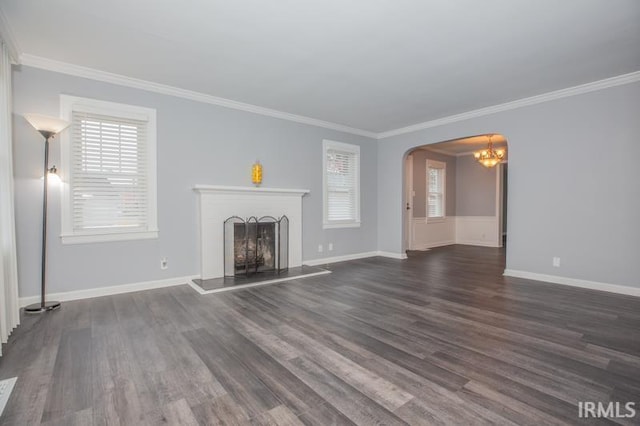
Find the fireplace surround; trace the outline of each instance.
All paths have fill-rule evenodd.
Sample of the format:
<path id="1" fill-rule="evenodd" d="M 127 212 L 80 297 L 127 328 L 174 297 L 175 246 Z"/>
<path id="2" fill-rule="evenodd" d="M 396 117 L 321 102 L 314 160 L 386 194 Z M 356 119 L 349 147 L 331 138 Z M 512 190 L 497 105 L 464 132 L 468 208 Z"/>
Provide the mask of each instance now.
<path id="1" fill-rule="evenodd" d="M 289 269 L 300 267 L 302 263 L 302 198 L 310 192 L 305 189 L 224 186 L 218 185 L 196 185 L 193 190 L 197 195 L 198 209 L 200 260 L 200 278 L 204 280 L 224 277 L 224 221 L 234 215 L 244 218 L 253 216 L 260 217 L 266 216 L 279 217 L 285 214 L 289 221 L 288 250 L 287 256 Z"/>

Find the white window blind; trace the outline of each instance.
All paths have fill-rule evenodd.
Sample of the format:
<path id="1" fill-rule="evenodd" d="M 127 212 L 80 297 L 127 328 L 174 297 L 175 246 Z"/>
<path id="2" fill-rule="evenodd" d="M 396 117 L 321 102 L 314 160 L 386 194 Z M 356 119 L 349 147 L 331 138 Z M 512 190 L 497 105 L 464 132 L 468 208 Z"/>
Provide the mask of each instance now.
<path id="1" fill-rule="evenodd" d="M 118 118 L 84 112 L 73 112 L 72 129 L 72 170 L 71 175 L 72 187 L 73 231 L 133 229 L 146 230 L 148 226 L 149 201 L 147 195 L 148 189 L 147 168 L 146 135 L 147 121 Z"/>
<path id="2" fill-rule="evenodd" d="M 445 183 L 446 165 L 445 163 L 428 160 L 427 163 L 427 185 L 428 189 L 427 206 L 428 218 L 443 218 L 445 215 Z"/>
<path id="3" fill-rule="evenodd" d="M 61 109 L 65 118 L 71 121 L 71 128 L 63 136 L 63 174 L 65 181 L 63 207 L 63 243 L 94 242 L 157 237 L 155 139 L 155 110 L 146 108 L 63 95 L 61 99 Z"/>
<path id="4" fill-rule="evenodd" d="M 359 147 L 357 146 L 325 141 L 324 173 L 325 177 L 325 225 L 353 225 L 359 223 Z"/>

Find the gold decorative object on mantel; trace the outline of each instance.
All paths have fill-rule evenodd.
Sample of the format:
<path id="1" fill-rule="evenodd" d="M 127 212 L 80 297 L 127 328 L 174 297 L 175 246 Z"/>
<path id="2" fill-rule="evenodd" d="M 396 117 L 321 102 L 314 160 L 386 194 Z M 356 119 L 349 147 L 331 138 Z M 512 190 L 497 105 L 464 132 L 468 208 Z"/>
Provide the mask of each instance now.
<path id="1" fill-rule="evenodd" d="M 263 167 L 259 161 L 260 160 L 256 160 L 252 167 L 252 183 L 258 186 L 262 183 L 263 169 Z"/>

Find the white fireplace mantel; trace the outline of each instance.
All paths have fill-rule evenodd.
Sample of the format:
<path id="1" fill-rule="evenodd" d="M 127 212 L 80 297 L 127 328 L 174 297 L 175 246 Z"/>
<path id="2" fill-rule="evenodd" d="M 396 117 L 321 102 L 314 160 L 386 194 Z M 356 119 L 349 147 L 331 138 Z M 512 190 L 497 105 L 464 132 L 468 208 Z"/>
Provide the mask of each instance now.
<path id="1" fill-rule="evenodd" d="M 199 193 L 231 193 L 235 194 L 254 193 L 264 193 L 272 195 L 283 194 L 281 195 L 297 196 L 301 197 L 310 192 L 308 189 L 297 189 L 275 188 L 247 187 L 232 186 L 212 185 L 199 185 L 194 185 L 194 190 Z"/>
<path id="2" fill-rule="evenodd" d="M 295 189 L 201 185 L 194 185 L 194 191 L 198 193 L 199 205 L 200 233 L 201 279 L 218 278 L 224 276 L 224 228 L 223 224 L 226 219 L 232 216 L 247 217 L 254 216 L 258 217 L 267 216 L 279 217 L 283 215 L 287 216 L 289 220 L 289 267 L 297 267 L 302 265 L 302 197 L 311 191 L 304 189 Z"/>

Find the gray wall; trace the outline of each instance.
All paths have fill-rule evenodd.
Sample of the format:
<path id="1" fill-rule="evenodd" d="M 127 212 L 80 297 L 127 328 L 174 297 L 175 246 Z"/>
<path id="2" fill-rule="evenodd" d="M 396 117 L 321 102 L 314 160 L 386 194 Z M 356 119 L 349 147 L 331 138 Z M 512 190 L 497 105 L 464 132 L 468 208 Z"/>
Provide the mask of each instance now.
<path id="1" fill-rule="evenodd" d="M 403 158 L 407 152 L 418 146 L 484 133 L 502 133 L 509 141 L 509 184 L 507 268 L 622 285 L 640 287 L 640 227 L 637 220 L 640 209 L 640 145 L 637 141 L 640 134 L 640 83 L 629 84 L 431 128 L 378 141 L 352 135 L 152 93 L 35 69 L 24 67 L 14 70 L 14 162 L 20 289 L 21 297 L 39 294 L 42 139 L 20 116 L 27 111 L 58 115 L 60 93 L 152 107 L 158 110 L 158 206 L 160 238 L 153 240 L 74 245 L 60 245 L 59 195 L 50 194 L 49 292 L 67 291 L 197 274 L 199 270 L 196 205 L 196 198 L 191 188 L 195 184 L 249 185 L 248 166 L 258 157 L 265 166 L 265 187 L 310 188 L 311 194 L 304 198 L 304 260 L 378 250 L 400 253 L 402 245 Z M 359 144 L 362 150 L 362 228 L 322 231 L 321 142 L 323 138 Z M 335 243 L 333 253 L 317 253 L 317 244 Z M 555 154 L 541 164 L 534 160 L 541 151 Z M 158 263 L 163 255 L 169 258 L 169 270 L 161 271 Z M 562 257 L 562 268 L 552 268 L 552 256 Z M 59 162 L 59 150 L 53 142 L 52 162 Z M 607 155 L 592 154 L 606 148 Z M 602 211 L 603 200 L 610 208 Z"/>
<path id="2" fill-rule="evenodd" d="M 638 219 L 640 210 L 640 142 L 640 83 L 632 83 L 422 130 L 378 141 L 378 238 L 380 250 L 401 253 L 403 230 L 403 158 L 407 152 L 415 147 L 477 134 L 498 133 L 505 135 L 509 143 L 508 232 L 507 267 L 511 269 L 635 287 L 640 287 L 640 228 Z M 561 268 L 552 267 L 552 256 L 562 257 Z M 540 153 L 552 153 L 541 162 Z"/>
<path id="3" fill-rule="evenodd" d="M 58 191 L 50 191 L 48 264 L 48 292 L 52 293 L 199 274 L 198 234 L 196 195 L 191 188 L 196 184 L 212 184 L 250 186 L 250 166 L 258 157 L 264 166 L 264 187 L 305 188 L 311 191 L 303 200 L 303 259 L 310 259 L 376 250 L 377 216 L 376 176 L 377 172 L 377 144 L 374 140 L 330 130 L 148 92 L 22 66 L 13 72 L 14 112 L 14 153 L 20 296 L 39 295 L 39 279 L 42 184 L 43 138 L 21 118 L 26 111 L 58 116 L 59 112 L 59 94 L 66 94 L 157 108 L 158 134 L 158 214 L 160 237 L 154 240 L 71 245 L 62 245 L 60 241 L 60 201 Z M 361 145 L 361 228 L 322 230 L 322 142 L 323 138 Z M 59 143 L 54 139 L 51 153 L 52 163 L 59 164 Z M 317 253 L 317 245 L 331 242 L 334 246 L 334 252 Z M 158 263 L 165 255 L 169 260 L 169 270 L 161 270 Z"/>
<path id="4" fill-rule="evenodd" d="M 428 151 L 424 150 L 417 150 L 413 152 L 413 173 L 414 177 L 413 182 L 415 194 L 413 209 L 413 213 L 414 217 L 426 217 L 426 197 L 427 193 L 426 178 L 426 163 L 427 159 L 439 161 L 446 163 L 446 201 L 445 212 L 446 216 L 456 216 L 456 157 Z"/>
<path id="5" fill-rule="evenodd" d="M 457 157 L 456 168 L 456 211 L 458 216 L 495 216 L 496 202 L 496 168 L 487 168 L 479 164 L 472 155 L 466 155 Z"/>

